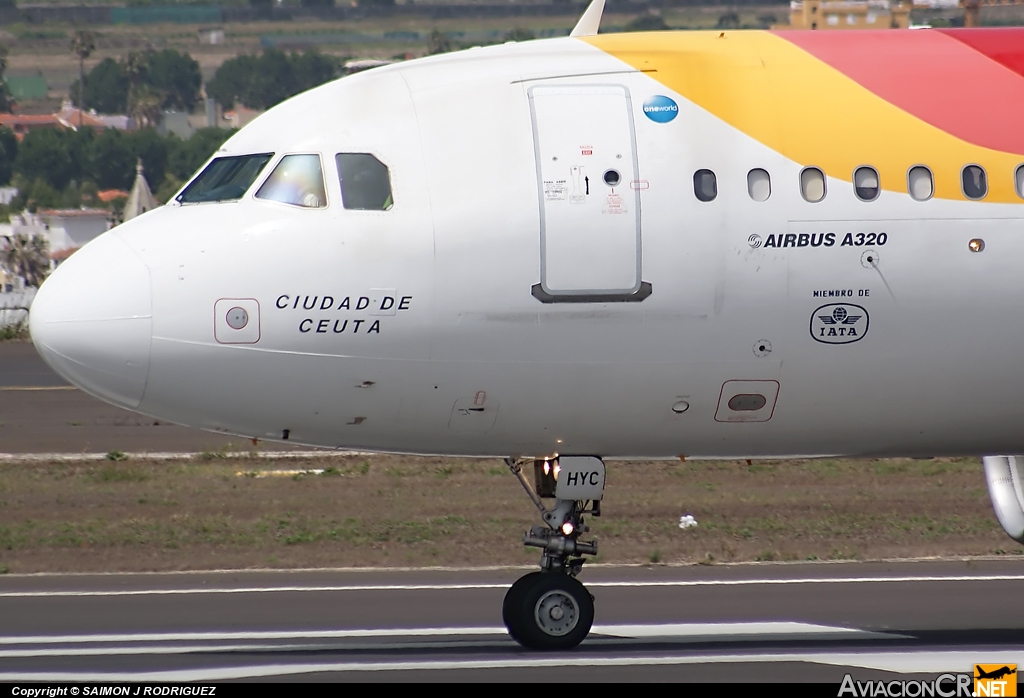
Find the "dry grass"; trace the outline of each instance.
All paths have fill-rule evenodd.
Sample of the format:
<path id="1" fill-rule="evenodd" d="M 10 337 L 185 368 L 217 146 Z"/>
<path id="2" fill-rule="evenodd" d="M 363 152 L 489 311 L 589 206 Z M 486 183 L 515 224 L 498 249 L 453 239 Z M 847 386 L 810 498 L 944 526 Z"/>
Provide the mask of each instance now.
<path id="1" fill-rule="evenodd" d="M 521 532 L 539 521 L 520 487 L 500 461 L 397 457 L 335 458 L 300 463 L 225 459 L 213 454 L 187 462 L 111 461 L 85 464 L 0 464 L 0 571 L 129 571 L 268 567 L 532 564 L 537 552 L 518 545 Z M 588 520 L 601 544 L 597 562 L 693 562 L 914 557 L 940 555 L 985 555 L 1019 551 L 999 528 L 991 510 L 979 462 L 968 460 L 837 460 L 764 462 L 610 463 L 603 517 Z M 321 468 L 324 474 L 253 478 L 254 470 Z M 699 526 L 681 531 L 677 522 L 684 513 L 696 516 Z"/>

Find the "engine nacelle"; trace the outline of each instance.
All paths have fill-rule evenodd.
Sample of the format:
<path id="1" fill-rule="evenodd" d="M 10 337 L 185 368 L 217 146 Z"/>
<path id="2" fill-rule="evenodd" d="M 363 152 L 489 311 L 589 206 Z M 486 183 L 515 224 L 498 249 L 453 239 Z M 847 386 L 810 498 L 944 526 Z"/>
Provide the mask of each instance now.
<path id="1" fill-rule="evenodd" d="M 983 460 L 990 497 L 997 517 L 1003 529 L 1010 537 L 1019 542 L 1024 543 L 1024 478 L 1021 470 L 1024 465 L 1024 456 L 985 456 Z"/>

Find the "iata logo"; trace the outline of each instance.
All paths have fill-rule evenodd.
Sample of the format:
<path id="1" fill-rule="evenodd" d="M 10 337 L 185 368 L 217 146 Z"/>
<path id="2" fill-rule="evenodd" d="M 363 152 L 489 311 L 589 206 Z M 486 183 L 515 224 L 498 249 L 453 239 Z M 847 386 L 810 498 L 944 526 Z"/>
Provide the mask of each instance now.
<path id="1" fill-rule="evenodd" d="M 830 344 L 846 344 L 858 341 L 864 337 L 868 331 L 869 319 L 867 310 L 861 306 L 850 304 L 830 304 L 819 307 L 813 312 L 810 323 L 810 334 L 817 341 Z"/>

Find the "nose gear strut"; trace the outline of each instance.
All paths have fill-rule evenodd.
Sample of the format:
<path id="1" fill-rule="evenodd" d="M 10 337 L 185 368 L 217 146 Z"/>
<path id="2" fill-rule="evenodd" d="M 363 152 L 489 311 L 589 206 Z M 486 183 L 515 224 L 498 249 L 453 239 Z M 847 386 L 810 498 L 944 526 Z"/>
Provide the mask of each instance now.
<path id="1" fill-rule="evenodd" d="M 569 649 L 579 644 L 588 634 L 594 618 L 593 597 L 575 577 L 580 573 L 587 555 L 597 555 L 597 541 L 580 541 L 579 536 L 589 531 L 584 520 L 584 514 L 600 515 L 600 500 L 603 495 L 605 469 L 602 460 L 594 457 L 565 457 L 551 460 L 533 460 L 535 485 L 531 485 L 522 468 L 529 460 L 507 458 L 506 463 L 537 508 L 545 525 L 532 527 L 524 536 L 523 544 L 541 549 L 540 572 L 531 573 L 519 579 L 507 592 L 503 605 L 503 618 L 511 636 L 525 647 L 542 650 Z M 554 506 L 548 510 L 542 498 L 555 498 Z"/>

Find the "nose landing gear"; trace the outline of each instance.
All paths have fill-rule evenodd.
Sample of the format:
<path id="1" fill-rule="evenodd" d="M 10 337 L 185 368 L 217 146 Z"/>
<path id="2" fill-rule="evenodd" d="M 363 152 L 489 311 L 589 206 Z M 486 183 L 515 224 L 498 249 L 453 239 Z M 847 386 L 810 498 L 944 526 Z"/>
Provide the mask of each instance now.
<path id="1" fill-rule="evenodd" d="M 569 649 L 579 644 L 589 633 L 594 617 L 593 597 L 576 578 L 585 562 L 584 556 L 597 554 L 597 541 L 579 541 L 579 535 L 589 530 L 584 523 L 584 513 L 600 516 L 600 500 L 603 495 L 605 470 L 603 462 L 595 457 L 565 457 L 552 461 L 534 461 L 535 488 L 522 472 L 523 462 L 509 458 L 506 462 L 540 512 L 546 526 L 534 526 L 524 537 L 524 545 L 541 548 L 540 571 L 528 574 L 516 581 L 506 594 L 503 605 L 503 619 L 511 637 L 525 647 L 540 650 Z M 555 506 L 550 510 L 545 507 L 542 498 L 555 498 Z"/>

